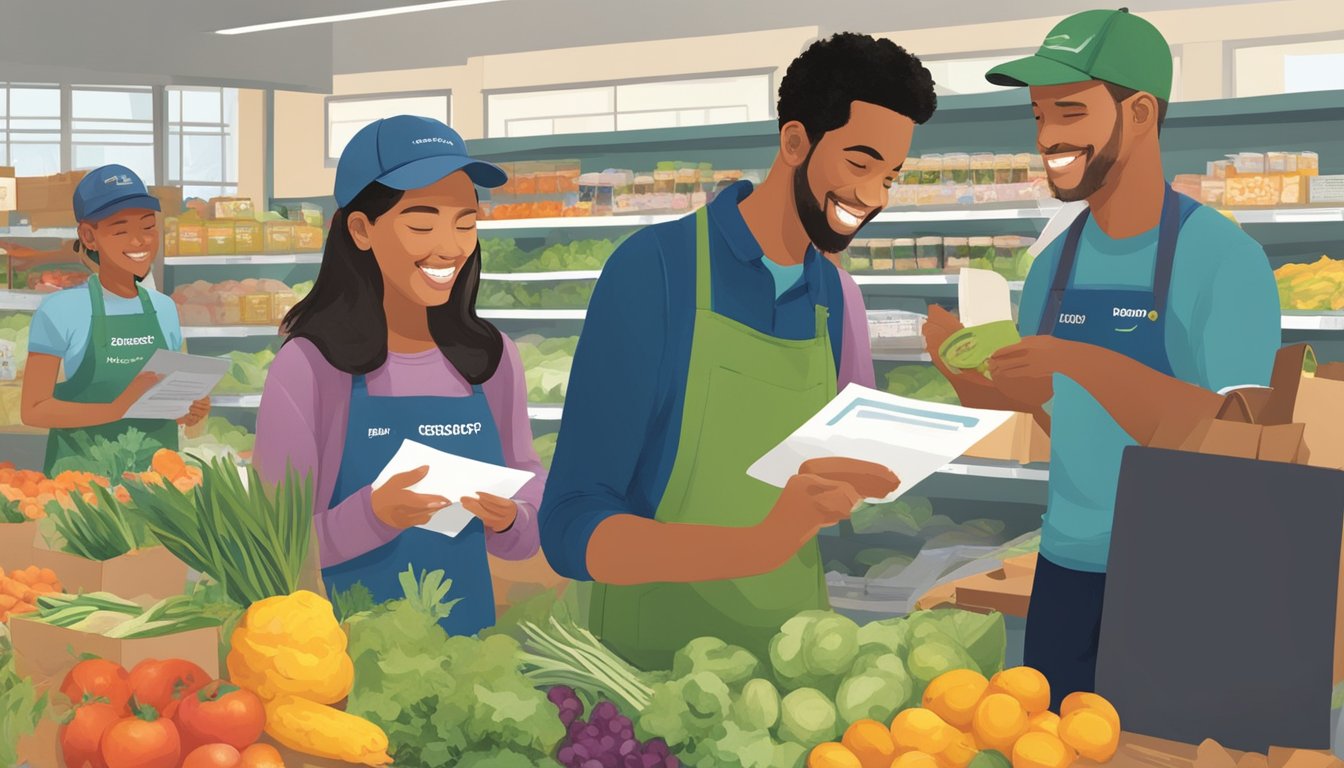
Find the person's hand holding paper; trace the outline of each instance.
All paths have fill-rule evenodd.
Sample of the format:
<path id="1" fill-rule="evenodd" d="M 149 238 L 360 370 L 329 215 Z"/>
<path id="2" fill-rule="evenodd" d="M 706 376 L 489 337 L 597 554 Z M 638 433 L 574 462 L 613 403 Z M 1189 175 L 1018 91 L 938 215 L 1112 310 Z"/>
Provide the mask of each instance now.
<path id="1" fill-rule="evenodd" d="M 407 439 L 373 484 L 373 503 L 376 515 L 381 505 L 393 521 L 383 520 L 394 527 L 416 526 L 449 536 L 457 536 L 477 515 L 493 530 L 502 523 L 505 512 L 500 504 L 491 502 L 486 510 L 479 502 L 490 496 L 512 505 L 510 499 L 535 475 L 529 472 L 456 456 Z M 469 497 L 479 497 L 471 503 L 485 514 L 475 515 L 462 502 Z"/>

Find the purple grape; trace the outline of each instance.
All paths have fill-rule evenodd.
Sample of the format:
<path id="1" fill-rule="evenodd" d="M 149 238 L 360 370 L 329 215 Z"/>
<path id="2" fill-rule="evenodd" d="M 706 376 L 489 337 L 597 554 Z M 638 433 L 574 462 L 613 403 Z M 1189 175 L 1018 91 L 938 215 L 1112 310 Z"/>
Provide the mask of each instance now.
<path id="1" fill-rule="evenodd" d="M 668 757 L 670 753 L 666 741 L 661 738 L 656 738 L 646 743 L 646 754 L 654 755 L 660 758 L 664 758 Z"/>
<path id="2" fill-rule="evenodd" d="M 604 768 L 620 768 L 620 757 L 610 751 L 601 755 L 600 760 Z"/>
<path id="3" fill-rule="evenodd" d="M 565 701 L 576 697 L 576 692 L 571 688 L 567 686 L 555 686 L 550 688 L 547 695 L 549 700 L 558 706 Z"/>
<path id="4" fill-rule="evenodd" d="M 585 737 L 594 740 L 600 736 L 600 731 L 598 727 L 590 721 L 582 732 Z"/>
<path id="5" fill-rule="evenodd" d="M 672 755 L 668 755 L 664 761 L 664 768 L 679 768 L 681 764 L 678 758 Z"/>
<path id="6" fill-rule="evenodd" d="M 571 724 L 567 726 L 567 735 L 570 741 L 574 743 L 578 743 L 580 738 L 587 726 L 585 722 L 579 719 L 575 719 Z"/>
<path id="7" fill-rule="evenodd" d="M 572 762 L 575 755 L 572 747 L 565 745 L 560 748 L 557 755 L 558 761 L 565 764 Z"/>
<path id="8" fill-rule="evenodd" d="M 641 757 L 641 768 L 659 768 L 662 762 L 662 758 L 656 755 L 645 752 Z"/>
<path id="9" fill-rule="evenodd" d="M 602 752 L 612 752 L 617 748 L 618 744 L 615 738 L 610 735 L 603 735 L 599 738 L 598 743 Z"/>
<path id="10" fill-rule="evenodd" d="M 618 753 L 622 756 L 628 756 L 634 753 L 638 750 L 638 743 L 632 739 L 627 738 L 618 746 Z"/>
<path id="11" fill-rule="evenodd" d="M 642 758 L 637 754 L 629 754 L 624 757 L 620 768 L 646 768 Z"/>
<path id="12" fill-rule="evenodd" d="M 614 704 L 609 701 L 602 701 L 595 706 L 593 712 L 594 717 L 605 721 L 617 716 L 619 714 Z"/>
<path id="13" fill-rule="evenodd" d="M 576 721 L 577 717 L 573 712 L 560 711 L 559 718 L 563 725 L 568 729 L 571 724 Z"/>
<path id="14" fill-rule="evenodd" d="M 585 761 L 589 760 L 592 756 L 591 752 L 586 744 L 580 741 L 573 745 L 573 750 L 575 757 Z"/>
<path id="15" fill-rule="evenodd" d="M 581 764 L 581 768 L 604 768 L 602 764 L 599 760 L 594 759 L 590 759 Z"/>

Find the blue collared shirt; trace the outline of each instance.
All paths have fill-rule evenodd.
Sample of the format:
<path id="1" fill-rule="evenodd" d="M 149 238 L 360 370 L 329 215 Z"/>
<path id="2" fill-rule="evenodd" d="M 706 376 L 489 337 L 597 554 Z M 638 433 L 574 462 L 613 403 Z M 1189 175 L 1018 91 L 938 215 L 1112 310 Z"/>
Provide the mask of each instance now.
<path id="1" fill-rule="evenodd" d="M 600 522 L 617 513 L 653 518 L 668 482 L 677 453 L 694 324 L 696 256 L 694 215 L 646 228 L 632 235 L 611 257 L 596 286 L 572 366 L 559 438 L 539 516 L 542 545 L 552 569 L 569 578 L 589 580 L 586 558 L 589 539 Z M 866 321 L 847 316 L 847 312 L 865 313 L 861 299 L 847 303 L 838 269 L 813 249 L 808 250 L 800 280 L 777 297 L 775 279 L 762 261 L 763 252 L 743 219 L 738 206 L 753 190 L 751 183 L 741 182 L 726 189 L 708 206 L 713 311 L 777 338 L 801 340 L 815 335 L 815 304 L 830 307 L 828 324 L 841 387 L 850 381 L 871 385 L 871 358 L 862 361 L 868 373 L 843 371 L 840 362 L 844 345 L 867 354 Z"/>

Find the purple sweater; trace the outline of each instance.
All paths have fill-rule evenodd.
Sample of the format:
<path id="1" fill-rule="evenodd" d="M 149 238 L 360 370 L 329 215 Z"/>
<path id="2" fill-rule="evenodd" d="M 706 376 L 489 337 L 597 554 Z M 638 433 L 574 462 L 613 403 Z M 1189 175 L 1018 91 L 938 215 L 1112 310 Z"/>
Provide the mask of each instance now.
<path id="1" fill-rule="evenodd" d="M 283 477 L 288 462 L 300 473 L 314 473 L 315 519 L 322 568 L 340 564 L 387 543 L 400 533 L 373 515 L 368 486 L 333 507 L 331 501 L 341 461 L 346 433 L 352 377 L 331 366 L 314 345 L 306 339 L 295 339 L 284 344 L 269 370 L 260 406 L 253 463 L 263 477 L 273 481 Z M 515 497 L 519 513 L 513 527 L 503 533 L 485 532 L 489 554 L 508 560 L 524 560 L 539 551 L 536 515 L 547 476 L 534 449 L 527 408 L 525 376 L 516 346 L 504 335 L 504 353 L 495 375 L 482 386 L 500 434 L 506 466 L 537 474 Z M 471 386 L 438 350 L 411 355 L 390 353 L 384 365 L 366 377 L 370 396 L 429 396 L 462 397 L 470 394 Z"/>

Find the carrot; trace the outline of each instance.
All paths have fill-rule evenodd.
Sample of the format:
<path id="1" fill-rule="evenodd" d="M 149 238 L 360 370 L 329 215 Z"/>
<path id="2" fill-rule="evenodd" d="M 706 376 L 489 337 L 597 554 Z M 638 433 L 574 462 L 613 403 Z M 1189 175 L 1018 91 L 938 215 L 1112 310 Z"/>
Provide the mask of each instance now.
<path id="1" fill-rule="evenodd" d="M 57 588 L 53 585 L 48 583 L 41 583 L 32 587 L 32 592 L 38 596 L 45 594 L 50 594 L 56 592 Z"/>
<path id="2" fill-rule="evenodd" d="M 0 612 L 5 612 L 13 608 L 18 602 L 14 597 L 7 595 L 0 595 Z"/>
<path id="3" fill-rule="evenodd" d="M 20 583 L 11 579 L 7 579 L 0 583 L 0 593 L 19 599 L 22 598 L 26 587 Z"/>
<path id="4" fill-rule="evenodd" d="M 11 573 L 10 578 L 13 581 L 25 586 L 31 586 L 31 579 L 27 572 L 23 570 L 16 570 Z"/>
<path id="5" fill-rule="evenodd" d="M 41 580 L 45 583 L 55 585 L 59 584 L 56 574 L 51 568 L 43 568 L 40 570 Z"/>
<path id="6" fill-rule="evenodd" d="M 11 612 L 12 615 L 31 613 L 37 611 L 36 605 L 26 602 L 20 602 L 14 606 Z"/>

